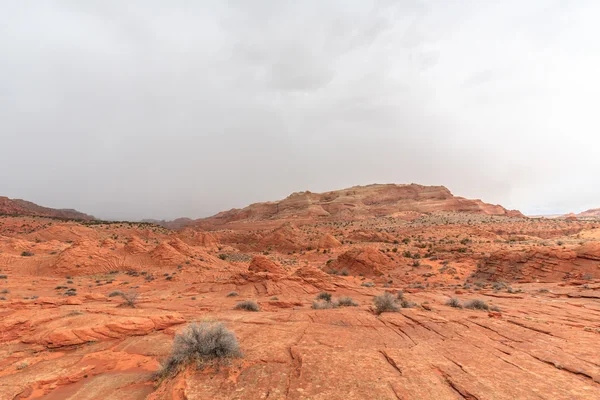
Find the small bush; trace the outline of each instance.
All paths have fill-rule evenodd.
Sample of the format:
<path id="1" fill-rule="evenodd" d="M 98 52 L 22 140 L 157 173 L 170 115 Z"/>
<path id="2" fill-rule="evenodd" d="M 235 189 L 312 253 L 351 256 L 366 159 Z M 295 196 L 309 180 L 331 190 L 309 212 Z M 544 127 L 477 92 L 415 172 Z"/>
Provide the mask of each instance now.
<path id="1" fill-rule="evenodd" d="M 240 295 L 235 291 L 233 291 L 229 293 L 228 292 L 227 297 L 234 297 Z"/>
<path id="2" fill-rule="evenodd" d="M 29 257 L 34 256 L 34 253 L 27 251 L 23 251 L 21 254 L 22 257 Z"/>
<path id="3" fill-rule="evenodd" d="M 174 374 L 182 367 L 192 362 L 196 362 L 198 367 L 209 361 L 216 360 L 228 359 L 242 356 L 237 338 L 234 333 L 230 331 L 221 323 L 212 323 L 204 322 L 202 323 L 193 323 L 187 326 L 182 332 L 177 334 L 175 337 L 171 353 L 158 372 L 158 377 L 164 378 Z"/>
<path id="4" fill-rule="evenodd" d="M 463 308 L 463 307 L 459 299 L 457 298 L 450 298 L 446 303 L 446 305 L 455 308 Z"/>
<path id="5" fill-rule="evenodd" d="M 331 302 L 323 301 L 313 301 L 312 306 L 313 309 L 329 309 L 333 308 L 333 304 Z"/>
<path id="6" fill-rule="evenodd" d="M 501 312 L 501 310 L 498 306 L 494 305 L 490 306 L 489 309 L 490 311 Z"/>
<path id="7" fill-rule="evenodd" d="M 340 297 L 336 302 L 337 306 L 342 307 L 354 307 L 358 306 L 358 303 L 354 302 L 352 298 L 350 297 Z"/>
<path id="8" fill-rule="evenodd" d="M 3 288 L 0 292 L 0 294 L 9 294 L 10 292 L 10 290 L 6 288 L 4 290 Z"/>
<path id="9" fill-rule="evenodd" d="M 323 300 L 327 302 L 331 302 L 332 296 L 330 293 L 326 292 L 322 292 L 315 298 L 318 300 Z"/>
<path id="10" fill-rule="evenodd" d="M 464 307 L 469 309 L 478 310 L 489 310 L 489 307 L 485 301 L 479 299 L 475 299 L 469 301 L 465 303 Z"/>
<path id="11" fill-rule="evenodd" d="M 397 299 L 400 300 L 404 300 L 404 294 L 402 290 L 399 290 L 397 293 Z"/>
<path id="12" fill-rule="evenodd" d="M 0 274 L 0 279 L 6 279 L 9 277 L 6 275 L 2 274 L 1 276 Z"/>
<path id="13" fill-rule="evenodd" d="M 123 295 L 123 292 L 121 291 L 114 291 L 110 293 L 109 292 L 108 297 L 112 297 L 121 296 Z"/>
<path id="14" fill-rule="evenodd" d="M 136 307 L 137 300 L 139 296 L 138 292 L 132 291 L 131 291 L 127 293 L 121 293 L 121 296 L 125 301 L 124 305 L 134 308 Z"/>
<path id="15" fill-rule="evenodd" d="M 398 312 L 399 308 L 393 295 L 387 292 L 379 296 L 375 296 L 374 300 L 375 310 L 378 315 L 384 312 Z"/>
<path id="16" fill-rule="evenodd" d="M 361 286 L 366 287 L 374 287 L 375 285 L 375 283 L 371 282 L 363 282 L 361 285 Z"/>
<path id="17" fill-rule="evenodd" d="M 241 309 L 243 310 L 256 312 L 260 309 L 258 304 L 254 301 L 250 300 L 245 300 L 247 301 L 238 302 L 234 308 L 235 309 Z"/>
<path id="18" fill-rule="evenodd" d="M 219 259 L 224 260 L 228 259 L 227 258 L 227 255 L 225 254 L 219 254 Z"/>

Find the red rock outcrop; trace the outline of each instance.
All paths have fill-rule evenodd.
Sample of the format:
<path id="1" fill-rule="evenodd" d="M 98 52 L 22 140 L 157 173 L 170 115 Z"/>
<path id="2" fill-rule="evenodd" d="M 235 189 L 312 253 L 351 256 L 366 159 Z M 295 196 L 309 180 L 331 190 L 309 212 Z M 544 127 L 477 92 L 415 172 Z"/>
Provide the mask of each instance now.
<path id="1" fill-rule="evenodd" d="M 394 264 L 390 258 L 376 249 L 369 247 L 352 249 L 340 255 L 335 262 L 331 264 L 330 268 L 336 269 L 340 271 L 346 270 L 351 275 L 362 275 L 367 277 L 380 276 L 386 271 L 393 267 Z"/>
<path id="2" fill-rule="evenodd" d="M 485 203 L 480 200 L 471 200 L 455 196 L 446 188 L 442 186 L 424 186 L 413 184 L 407 185 L 385 184 L 377 184 L 365 186 L 356 186 L 351 188 L 323 193 L 301 192 L 294 193 L 281 201 L 264 203 L 257 203 L 240 210 L 236 209 L 220 213 L 207 219 L 197 220 L 201 223 L 211 223 L 217 225 L 235 221 L 245 220 L 294 219 L 341 217 L 345 218 L 387 215 L 406 211 L 424 213 L 436 211 L 450 211 L 516 217 L 524 217 L 520 212 L 507 210 L 500 206 Z"/>
<path id="3" fill-rule="evenodd" d="M 40 206 L 34 203 L 19 199 L 10 199 L 7 197 L 0 197 L 0 214 L 34 216 L 41 216 L 54 218 L 84 220 L 91 220 L 95 219 L 94 217 L 71 209 L 56 209 Z"/>
<path id="4" fill-rule="evenodd" d="M 323 249 L 327 249 L 336 248 L 342 246 L 341 242 L 336 239 L 333 235 L 329 234 L 324 234 L 319 240 L 318 244 L 318 248 Z"/>
<path id="5" fill-rule="evenodd" d="M 280 265 L 274 261 L 265 256 L 258 255 L 253 258 L 248 268 L 249 271 L 254 272 L 267 272 L 273 274 L 285 274 L 286 272 L 284 268 Z"/>

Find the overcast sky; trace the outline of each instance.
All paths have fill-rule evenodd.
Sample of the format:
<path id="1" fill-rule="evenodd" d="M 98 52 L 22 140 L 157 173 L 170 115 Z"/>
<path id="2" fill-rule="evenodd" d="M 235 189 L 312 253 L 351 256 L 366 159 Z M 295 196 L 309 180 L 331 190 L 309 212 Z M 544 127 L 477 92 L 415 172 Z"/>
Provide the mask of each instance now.
<path id="1" fill-rule="evenodd" d="M 308 1 L 226 1 L 74 0 L 68 1 L 0 0 L 0 195 L 30 200 L 45 206 L 75 208 L 99 217 L 119 219 L 200 217 L 254 202 L 280 199 L 295 191 L 308 190 L 318 192 L 371 183 L 415 183 L 447 186 L 454 194 L 500 204 L 531 214 L 570 212 L 600 206 L 600 1 L 505 0 Z"/>

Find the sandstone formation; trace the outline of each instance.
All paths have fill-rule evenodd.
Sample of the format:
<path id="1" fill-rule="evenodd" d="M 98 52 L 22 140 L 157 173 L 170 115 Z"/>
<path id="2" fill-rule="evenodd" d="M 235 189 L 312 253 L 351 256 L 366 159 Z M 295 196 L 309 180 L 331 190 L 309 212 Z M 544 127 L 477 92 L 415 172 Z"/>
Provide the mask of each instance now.
<path id="1" fill-rule="evenodd" d="M 412 185 L 374 185 L 320 194 L 300 193 L 280 202 L 264 203 L 229 212 L 175 230 L 142 223 L 90 223 L 35 216 L 0 216 L 0 399 L 155 399 L 433 399 L 600 399 L 600 368 L 597 361 L 600 333 L 600 224 L 592 217 L 575 220 L 515 217 L 511 212 L 475 201 L 456 198 L 443 188 Z M 155 378 L 174 344 L 174 336 L 191 322 L 220 321 L 238 338 L 243 357 L 196 368 L 196 363 L 185 364 L 172 375 Z M 399 312 L 378 312 L 375 298 L 388 292 Z M 239 302 L 255 301 L 258 312 L 236 308 Z"/>
<path id="2" fill-rule="evenodd" d="M 0 214 L 11 215 L 40 216 L 64 219 L 89 220 L 95 219 L 91 216 L 72 209 L 54 209 L 41 206 L 34 203 L 19 199 L 10 199 L 6 197 L 0 197 Z"/>

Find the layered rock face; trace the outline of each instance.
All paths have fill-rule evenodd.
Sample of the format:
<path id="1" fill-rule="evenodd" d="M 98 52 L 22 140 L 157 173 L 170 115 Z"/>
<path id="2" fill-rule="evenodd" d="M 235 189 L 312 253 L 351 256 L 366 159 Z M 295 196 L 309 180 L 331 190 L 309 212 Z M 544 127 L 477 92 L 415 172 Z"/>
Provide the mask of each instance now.
<path id="1" fill-rule="evenodd" d="M 400 212 L 411 212 L 428 213 L 438 211 L 449 211 L 491 215 L 499 215 L 513 217 L 524 217 L 519 211 L 508 210 L 501 206 L 485 203 L 480 200 L 472 200 L 455 196 L 446 188 L 442 186 L 425 186 L 413 184 L 408 185 L 386 184 L 375 184 L 366 186 L 357 186 L 346 189 L 321 193 L 313 193 L 308 191 L 294 193 L 281 201 L 260 203 L 253 204 L 243 209 L 233 209 L 200 221 L 207 223 L 218 224 L 245 220 L 249 221 L 281 219 L 330 218 L 338 219 L 363 218 L 375 216 L 389 215 Z"/>
<path id="2" fill-rule="evenodd" d="M 480 263 L 473 278 L 478 279 L 500 281 L 516 281 L 529 282 L 534 281 L 549 282 L 586 277 L 595 278 L 600 278 L 600 270 L 598 262 L 600 258 L 600 242 L 588 242 L 574 249 L 565 249 L 558 247 L 538 247 L 519 252 L 506 249 L 493 252 Z"/>
<path id="3" fill-rule="evenodd" d="M 19 199 L 10 199 L 7 197 L 0 197 L 0 214 L 9 215 L 43 216 L 48 217 L 66 219 L 93 220 L 95 217 L 70 209 L 54 209 L 40 206 L 34 203 Z"/>

